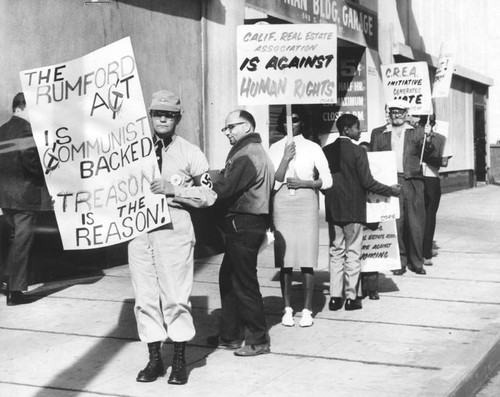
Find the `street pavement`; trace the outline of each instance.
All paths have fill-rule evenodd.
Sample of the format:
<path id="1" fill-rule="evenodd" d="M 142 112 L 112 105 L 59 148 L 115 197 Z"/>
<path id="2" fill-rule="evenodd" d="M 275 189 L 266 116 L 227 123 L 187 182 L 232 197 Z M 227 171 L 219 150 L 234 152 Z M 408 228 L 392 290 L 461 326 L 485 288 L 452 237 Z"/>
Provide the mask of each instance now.
<path id="1" fill-rule="evenodd" d="M 206 337 L 216 333 L 220 309 L 218 273 L 222 255 L 196 260 L 192 305 L 197 334 L 187 347 L 189 382 L 183 386 L 168 385 L 173 346 L 169 343 L 164 345 L 162 351 L 164 361 L 169 367 L 166 376 L 152 383 L 136 383 L 137 372 L 147 363 L 147 348 L 138 340 L 133 310 L 133 295 L 127 264 L 86 276 L 31 286 L 29 294 L 35 302 L 8 308 L 3 301 L 0 307 L 0 396 L 31 397 L 92 396 L 336 396 L 474 396 L 484 382 L 500 365 L 500 185 L 489 185 L 442 195 L 436 234 L 437 254 L 425 277 L 408 272 L 404 275 L 380 274 L 380 301 L 364 299 L 362 311 L 328 311 L 328 242 L 326 224 L 322 221 L 320 237 L 320 261 L 316 276 L 314 303 L 314 325 L 308 329 L 299 327 L 302 296 L 299 271 L 294 274 L 293 305 L 296 312 L 296 326 L 288 328 L 281 325 L 281 295 L 271 247 L 262 252 L 259 259 L 259 274 L 271 341 L 271 354 L 254 357 L 235 357 L 231 351 L 212 348 L 206 344 Z"/>

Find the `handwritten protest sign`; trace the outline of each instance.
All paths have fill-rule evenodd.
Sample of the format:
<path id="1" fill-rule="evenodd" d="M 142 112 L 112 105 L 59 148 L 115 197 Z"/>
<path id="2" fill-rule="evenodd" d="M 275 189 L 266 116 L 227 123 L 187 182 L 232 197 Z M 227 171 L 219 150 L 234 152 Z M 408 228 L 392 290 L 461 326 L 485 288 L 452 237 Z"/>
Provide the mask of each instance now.
<path id="1" fill-rule="evenodd" d="M 409 102 L 411 106 L 409 112 L 411 114 L 430 114 L 432 110 L 430 84 L 428 66 L 426 62 L 412 62 L 408 63 L 401 63 L 385 65 L 381 65 L 383 82 L 385 95 L 387 101 L 394 99 L 402 99 Z"/>
<path id="2" fill-rule="evenodd" d="M 399 218 L 399 199 L 396 197 L 387 197 L 369 192 L 367 195 L 367 223 L 382 222 Z M 369 166 L 374 179 L 389 186 L 397 183 L 397 179 L 396 156 L 394 151 L 383 151 L 381 152 L 372 152 L 368 153 Z"/>
<path id="3" fill-rule="evenodd" d="M 150 193 L 150 182 L 159 174 L 137 69 L 130 38 L 125 38 L 75 60 L 21 72 L 20 77 L 25 95 L 34 137 L 41 157 L 48 189 L 54 201 L 54 208 L 64 248 L 69 249 L 85 249 L 112 245 L 129 240 L 147 231 L 169 222 L 170 218 L 165 197 Z"/>
<path id="4" fill-rule="evenodd" d="M 452 52 L 450 48 L 444 42 L 441 49 L 434 81 L 433 86 L 432 94 L 432 98 L 443 97 L 447 97 L 449 94 L 451 83 L 454 67 L 454 62 Z"/>
<path id="5" fill-rule="evenodd" d="M 333 24 L 287 24 L 285 25 L 242 25 L 237 27 L 238 101 L 240 105 L 332 103 L 337 102 L 337 27 Z"/>
<path id="6" fill-rule="evenodd" d="M 361 254 L 360 258 L 362 267 L 362 272 L 380 271 L 381 272 L 393 270 L 401 268 L 396 223 L 395 219 L 385 222 L 381 222 L 375 230 L 371 230 L 365 226 L 363 234 L 363 241 Z"/>

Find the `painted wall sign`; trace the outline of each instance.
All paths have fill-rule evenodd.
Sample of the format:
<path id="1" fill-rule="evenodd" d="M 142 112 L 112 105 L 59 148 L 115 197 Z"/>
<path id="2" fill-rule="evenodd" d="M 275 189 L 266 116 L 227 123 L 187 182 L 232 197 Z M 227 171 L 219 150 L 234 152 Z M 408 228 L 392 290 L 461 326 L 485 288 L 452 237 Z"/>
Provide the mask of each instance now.
<path id="1" fill-rule="evenodd" d="M 112 245 L 132 239 L 136 236 L 170 222 L 170 218 L 165 197 L 150 193 L 150 183 L 159 173 L 151 137 L 151 133 L 130 38 L 127 37 L 82 57 L 68 62 L 19 72 L 25 95 L 34 137 L 41 157 L 48 189 L 54 201 L 54 210 L 65 249 L 85 249 Z"/>
<path id="2" fill-rule="evenodd" d="M 338 37 L 361 45 L 376 49 L 378 45 L 378 33 L 377 14 L 371 10 L 350 2 L 343 0 L 276 0 L 272 1 L 264 0 L 246 0 L 246 5 L 278 18 L 297 23 L 309 23 L 314 24 L 323 23 L 336 24 Z"/>

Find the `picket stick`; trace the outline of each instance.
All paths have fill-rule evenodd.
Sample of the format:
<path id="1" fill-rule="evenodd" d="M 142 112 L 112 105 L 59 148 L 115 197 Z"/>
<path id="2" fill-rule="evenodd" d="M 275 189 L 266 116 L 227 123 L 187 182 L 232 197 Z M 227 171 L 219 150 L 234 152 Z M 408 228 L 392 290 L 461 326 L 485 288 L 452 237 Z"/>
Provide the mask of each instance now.
<path id="1" fill-rule="evenodd" d="M 293 132 L 292 115 L 291 104 L 286 104 L 286 115 L 287 137 L 287 143 L 290 144 L 293 140 Z M 289 171 L 289 175 L 295 174 L 294 167 L 294 162 L 293 158 L 290 162 L 288 167 Z M 289 189 L 289 195 L 293 196 L 294 194 L 295 196 L 295 189 Z"/>

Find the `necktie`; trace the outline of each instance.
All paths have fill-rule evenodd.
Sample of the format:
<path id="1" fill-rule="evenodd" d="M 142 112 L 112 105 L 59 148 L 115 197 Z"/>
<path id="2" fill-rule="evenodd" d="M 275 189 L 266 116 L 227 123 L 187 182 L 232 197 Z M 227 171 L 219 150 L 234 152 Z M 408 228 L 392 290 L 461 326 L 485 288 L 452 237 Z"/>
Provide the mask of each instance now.
<path id="1" fill-rule="evenodd" d="M 161 174 L 162 166 L 162 156 L 163 144 L 164 146 L 163 140 L 159 139 L 158 139 L 155 144 L 155 149 L 156 157 L 160 171 Z"/>

